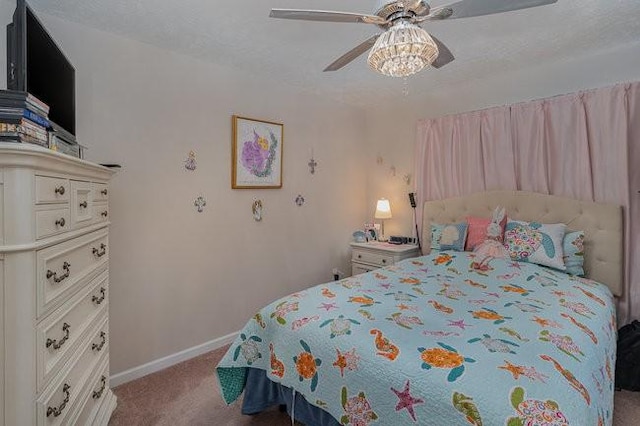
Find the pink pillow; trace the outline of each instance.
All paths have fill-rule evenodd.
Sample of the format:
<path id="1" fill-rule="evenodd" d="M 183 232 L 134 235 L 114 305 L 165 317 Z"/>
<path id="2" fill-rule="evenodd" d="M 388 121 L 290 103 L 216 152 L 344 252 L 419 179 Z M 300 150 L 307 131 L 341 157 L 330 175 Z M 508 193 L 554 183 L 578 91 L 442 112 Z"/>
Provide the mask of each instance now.
<path id="1" fill-rule="evenodd" d="M 491 222 L 491 218 L 471 217 L 466 218 L 468 225 L 467 238 L 465 248 L 466 251 L 473 251 L 475 247 L 483 242 L 487 236 L 487 227 Z M 500 222 L 502 233 L 501 231 L 500 242 L 503 242 L 505 228 L 507 221 L 507 216 Z"/>

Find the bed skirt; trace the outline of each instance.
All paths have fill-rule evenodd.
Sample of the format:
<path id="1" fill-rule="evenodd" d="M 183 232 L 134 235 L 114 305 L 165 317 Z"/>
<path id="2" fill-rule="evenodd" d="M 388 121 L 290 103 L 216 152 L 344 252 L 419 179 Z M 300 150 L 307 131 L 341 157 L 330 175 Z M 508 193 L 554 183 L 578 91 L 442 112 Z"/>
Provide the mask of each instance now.
<path id="1" fill-rule="evenodd" d="M 246 385 L 244 392 L 244 398 L 242 408 L 242 414 L 251 415 L 257 414 L 275 405 L 286 406 L 286 410 L 290 417 L 291 417 L 307 426 L 340 426 L 340 423 L 333 418 L 330 414 L 319 408 L 311 404 L 299 393 L 295 393 L 295 405 L 293 402 L 293 394 L 292 389 L 272 381 L 268 378 L 265 370 L 254 368 L 247 368 Z M 292 417 L 292 408 L 294 412 Z"/>

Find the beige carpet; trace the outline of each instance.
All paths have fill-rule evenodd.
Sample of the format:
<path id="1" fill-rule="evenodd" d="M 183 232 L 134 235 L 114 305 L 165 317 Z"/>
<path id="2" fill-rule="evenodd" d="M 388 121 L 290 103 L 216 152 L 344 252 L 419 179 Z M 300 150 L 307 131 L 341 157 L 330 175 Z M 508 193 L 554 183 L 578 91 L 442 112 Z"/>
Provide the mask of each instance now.
<path id="1" fill-rule="evenodd" d="M 114 391 L 118 398 L 118 405 L 110 422 L 109 426 L 135 426 L 140 425 L 177 426 L 186 425 L 190 426 L 205 425 L 225 426 L 262 425 L 276 426 L 292 424 L 286 413 L 281 413 L 275 408 L 255 416 L 244 416 L 240 414 L 240 402 L 228 406 L 222 401 L 213 371 L 216 364 L 226 351 L 225 347 L 153 374 L 117 387 Z M 615 401 L 614 426 L 636 426 L 640 424 L 640 392 L 616 392 Z"/>
<path id="2" fill-rule="evenodd" d="M 227 347 L 211 352 L 158 372 L 114 388 L 118 404 L 109 424 L 111 426 L 135 426 L 139 425 L 176 426 L 182 425 L 197 426 L 274 425 L 290 425 L 291 421 L 287 414 L 279 412 L 276 408 L 255 416 L 244 416 L 240 413 L 241 407 L 241 400 L 229 406 L 224 403 L 219 392 L 214 372 L 215 367 L 226 351 Z"/>

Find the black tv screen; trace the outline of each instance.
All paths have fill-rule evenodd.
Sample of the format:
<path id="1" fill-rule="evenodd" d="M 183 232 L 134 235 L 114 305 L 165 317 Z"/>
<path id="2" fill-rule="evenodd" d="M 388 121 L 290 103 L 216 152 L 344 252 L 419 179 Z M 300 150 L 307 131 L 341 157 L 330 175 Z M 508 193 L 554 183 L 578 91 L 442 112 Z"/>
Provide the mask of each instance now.
<path id="1" fill-rule="evenodd" d="M 8 59 L 7 85 L 8 89 L 28 92 L 45 103 L 50 107 L 49 120 L 56 124 L 71 134 L 75 136 L 75 69 L 33 12 L 24 0 L 17 0 L 17 7 L 14 13 L 13 22 L 7 27 Z"/>

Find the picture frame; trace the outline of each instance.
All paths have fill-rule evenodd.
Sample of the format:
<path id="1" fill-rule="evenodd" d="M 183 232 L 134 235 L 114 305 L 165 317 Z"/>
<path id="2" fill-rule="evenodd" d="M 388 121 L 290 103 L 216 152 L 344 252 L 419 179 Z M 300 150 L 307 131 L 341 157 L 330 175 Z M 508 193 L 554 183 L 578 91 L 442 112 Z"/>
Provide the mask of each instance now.
<path id="1" fill-rule="evenodd" d="M 232 189 L 275 189 L 282 188 L 283 151 L 284 125 L 280 123 L 232 115 Z"/>
<path id="2" fill-rule="evenodd" d="M 364 231 L 368 242 L 369 241 L 377 241 L 379 233 L 379 225 L 376 227 L 377 224 L 371 223 L 365 223 L 364 226 Z"/>

